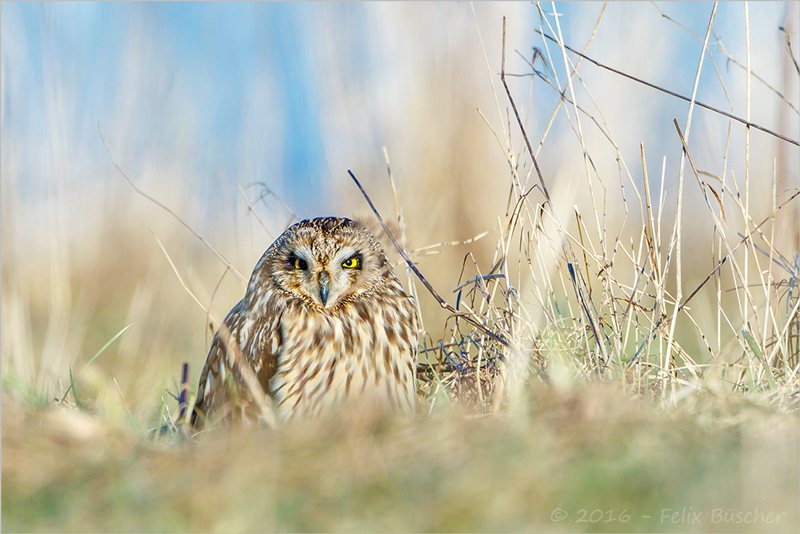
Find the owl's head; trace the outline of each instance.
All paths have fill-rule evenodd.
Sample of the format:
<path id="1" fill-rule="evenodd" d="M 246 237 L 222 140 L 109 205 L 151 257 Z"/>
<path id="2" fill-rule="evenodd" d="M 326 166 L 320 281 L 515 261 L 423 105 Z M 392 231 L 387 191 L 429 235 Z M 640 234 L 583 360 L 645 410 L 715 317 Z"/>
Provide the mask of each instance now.
<path id="1" fill-rule="evenodd" d="M 384 285 L 394 274 L 381 246 L 373 235 L 361 224 L 346 218 L 325 217 L 301 221 L 287 229 L 275 242 L 265 254 L 263 261 L 274 287 L 299 297 L 319 308 L 333 309 L 343 301 L 356 299 L 372 292 L 375 288 Z"/>

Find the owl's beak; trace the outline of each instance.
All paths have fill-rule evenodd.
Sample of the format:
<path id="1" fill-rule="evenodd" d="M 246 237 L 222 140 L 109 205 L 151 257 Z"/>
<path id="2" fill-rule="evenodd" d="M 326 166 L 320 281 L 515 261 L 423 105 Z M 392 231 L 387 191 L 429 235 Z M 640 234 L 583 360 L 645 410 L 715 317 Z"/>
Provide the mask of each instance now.
<path id="1" fill-rule="evenodd" d="M 326 305 L 328 297 L 328 285 L 329 277 L 327 273 L 323 271 L 319 276 L 320 298 L 324 307 Z"/>

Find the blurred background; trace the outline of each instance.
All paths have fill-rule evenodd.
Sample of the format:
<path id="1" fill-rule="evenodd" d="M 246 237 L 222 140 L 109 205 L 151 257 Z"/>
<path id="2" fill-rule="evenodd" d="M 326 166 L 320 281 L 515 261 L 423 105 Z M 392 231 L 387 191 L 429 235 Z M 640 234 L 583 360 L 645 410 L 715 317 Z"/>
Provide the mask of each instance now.
<path id="1" fill-rule="evenodd" d="M 109 411 L 122 410 L 121 397 L 134 414 L 153 414 L 166 387 L 174 391 L 181 363 L 189 361 L 191 386 L 195 386 L 211 338 L 205 312 L 194 302 L 172 270 L 171 261 L 190 290 L 219 320 L 243 296 L 245 284 L 172 215 L 137 193 L 114 166 L 98 131 L 99 122 L 117 162 L 138 188 L 160 202 L 216 248 L 246 280 L 259 256 L 293 219 L 327 215 L 373 217 L 346 171 L 354 171 L 386 219 L 397 218 L 383 150 L 389 155 L 403 213 L 409 250 L 491 233 L 473 244 L 437 246 L 435 255 L 417 255 L 418 266 L 451 303 L 467 253 L 472 253 L 483 273 L 491 269 L 500 219 L 504 219 L 511 183 L 503 134 L 515 120 L 499 77 L 506 17 L 506 67 L 508 82 L 534 148 L 545 139 L 537 158 L 555 205 L 569 222 L 576 204 L 588 225 L 595 225 L 573 107 L 561 107 L 548 131 L 560 94 L 530 72 L 535 48 L 545 54 L 533 66 L 562 88 L 567 76 L 560 50 L 534 31 L 555 35 L 555 8 L 565 44 L 582 51 L 595 33 L 586 54 L 604 64 L 686 96 L 691 96 L 712 3 L 561 3 L 536 5 L 529 3 L 304 3 L 2 2 L 1 46 L 2 368 L 5 388 L 13 376 L 22 386 L 60 397 L 71 368 L 79 370 L 119 331 L 132 324 L 80 377 Z M 592 159 L 596 201 L 611 236 L 617 235 L 627 209 L 637 218 L 642 179 L 639 143 L 646 148 L 651 183 L 660 184 L 663 161 L 666 222 L 675 210 L 681 147 L 672 119 L 685 130 L 688 104 L 583 61 L 579 73 L 591 94 L 574 81 L 576 98 L 613 136 L 618 152 L 590 119 L 581 116 L 581 128 Z M 796 60 L 798 3 L 757 2 L 749 5 L 751 70 L 774 88 L 752 79 L 751 121 L 795 140 L 799 138 L 797 77 L 781 26 L 789 32 Z M 746 110 L 746 51 L 744 3 L 726 2 L 718 5 L 706 58 L 696 99 L 743 118 Z M 800 158 L 797 148 L 754 129 L 751 134 L 749 202 L 757 223 L 770 215 L 773 171 L 779 203 L 798 187 Z M 695 108 L 689 144 L 699 169 L 744 186 L 745 127 L 705 110 Z M 717 262 L 709 251 L 713 225 L 694 177 L 687 173 L 684 193 L 685 267 L 692 279 L 702 280 Z M 798 251 L 797 202 L 779 214 L 776 247 L 790 257 Z M 426 329 L 435 340 L 443 336 L 443 313 L 425 293 L 421 297 Z M 531 169 L 518 129 L 511 127 L 511 144 L 523 178 Z M 623 185 L 628 205 L 602 191 Z"/>

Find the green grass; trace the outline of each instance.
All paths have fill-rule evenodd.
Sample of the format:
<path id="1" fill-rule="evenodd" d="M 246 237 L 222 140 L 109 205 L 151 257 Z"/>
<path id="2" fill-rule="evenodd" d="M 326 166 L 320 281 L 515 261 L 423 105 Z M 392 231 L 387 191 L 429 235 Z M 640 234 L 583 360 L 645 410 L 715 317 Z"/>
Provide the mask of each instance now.
<path id="1" fill-rule="evenodd" d="M 795 417 L 781 417 L 741 405 L 744 422 L 713 430 L 689 417 L 671 417 L 609 388 L 600 386 L 565 394 L 542 391 L 530 396 L 529 417 L 512 421 L 503 416 L 471 417 L 446 408 L 410 423 L 383 421 L 361 426 L 332 421 L 291 427 L 280 431 L 257 430 L 210 434 L 191 443 L 150 441 L 70 408 L 53 408 L 37 414 L 7 398 L 3 407 L 3 530 L 8 531 L 350 531 L 539 531 L 795 531 L 798 524 L 797 506 L 798 435 Z M 765 512 L 787 513 L 778 524 L 713 524 L 710 517 L 714 509 L 747 511 L 757 506 Z M 662 523 L 662 514 L 686 507 L 701 512 L 701 525 Z M 550 517 L 558 509 L 568 512 L 567 518 L 556 523 Z M 757 433 L 758 443 L 748 436 Z"/>

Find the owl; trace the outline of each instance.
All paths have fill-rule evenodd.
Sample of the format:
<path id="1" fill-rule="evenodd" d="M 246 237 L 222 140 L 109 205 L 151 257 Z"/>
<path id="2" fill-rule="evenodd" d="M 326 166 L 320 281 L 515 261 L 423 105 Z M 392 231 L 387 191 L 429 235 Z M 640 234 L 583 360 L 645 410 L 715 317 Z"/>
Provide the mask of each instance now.
<path id="1" fill-rule="evenodd" d="M 263 254 L 252 273 L 244 298 L 230 311 L 214 338 L 201 375 L 191 425 L 198 430 L 224 421 L 241 420 L 248 424 L 263 418 L 265 406 L 280 422 L 296 418 L 313 418 L 345 403 L 361 403 L 395 412 L 414 414 L 416 404 L 416 366 L 418 317 L 414 299 L 406 294 L 377 239 L 361 224 L 345 218 L 326 217 L 302 221 L 288 228 Z"/>

